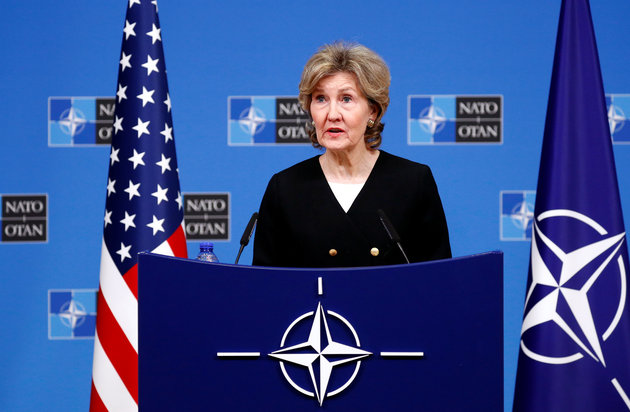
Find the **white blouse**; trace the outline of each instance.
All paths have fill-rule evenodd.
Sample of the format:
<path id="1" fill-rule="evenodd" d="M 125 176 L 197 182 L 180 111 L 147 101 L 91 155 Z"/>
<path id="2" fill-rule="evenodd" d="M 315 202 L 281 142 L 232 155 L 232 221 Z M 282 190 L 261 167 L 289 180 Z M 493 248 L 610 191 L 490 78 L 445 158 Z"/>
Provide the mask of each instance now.
<path id="1" fill-rule="evenodd" d="M 364 185 L 364 183 L 336 183 L 328 182 L 329 185 L 338 202 L 342 206 L 343 210 L 347 213 L 350 208 Z"/>

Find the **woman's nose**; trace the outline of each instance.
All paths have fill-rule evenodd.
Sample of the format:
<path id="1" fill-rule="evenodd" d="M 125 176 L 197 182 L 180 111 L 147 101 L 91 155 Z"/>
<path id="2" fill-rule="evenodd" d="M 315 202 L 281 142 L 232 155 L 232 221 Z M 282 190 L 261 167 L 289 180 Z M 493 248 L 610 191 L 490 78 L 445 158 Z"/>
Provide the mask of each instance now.
<path id="1" fill-rule="evenodd" d="M 337 120 L 340 118 L 340 114 L 338 106 L 336 102 L 332 101 L 329 106 L 328 117 L 329 120 Z"/>

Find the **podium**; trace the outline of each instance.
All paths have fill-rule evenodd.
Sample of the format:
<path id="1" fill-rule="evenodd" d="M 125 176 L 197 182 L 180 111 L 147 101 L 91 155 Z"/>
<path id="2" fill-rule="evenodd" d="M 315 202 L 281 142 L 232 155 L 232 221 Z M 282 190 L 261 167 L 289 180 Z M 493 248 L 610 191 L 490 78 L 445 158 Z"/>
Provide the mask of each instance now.
<path id="1" fill-rule="evenodd" d="M 335 269 L 270 268 L 208 263 L 144 253 L 139 255 L 138 289 L 139 315 L 139 407 L 143 411 L 503 411 L 503 311 L 502 252 L 489 253 L 439 261 L 405 265 Z"/>

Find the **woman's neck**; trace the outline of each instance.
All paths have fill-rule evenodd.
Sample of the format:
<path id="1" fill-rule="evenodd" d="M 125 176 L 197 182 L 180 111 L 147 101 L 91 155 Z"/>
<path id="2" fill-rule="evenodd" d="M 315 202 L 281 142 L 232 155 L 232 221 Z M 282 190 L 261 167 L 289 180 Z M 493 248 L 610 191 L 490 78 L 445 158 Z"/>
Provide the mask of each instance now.
<path id="1" fill-rule="evenodd" d="M 380 154 L 379 150 L 367 148 L 364 150 L 353 152 L 327 150 L 324 154 L 320 156 L 319 161 L 327 181 L 335 183 L 364 183 L 369 176 Z"/>

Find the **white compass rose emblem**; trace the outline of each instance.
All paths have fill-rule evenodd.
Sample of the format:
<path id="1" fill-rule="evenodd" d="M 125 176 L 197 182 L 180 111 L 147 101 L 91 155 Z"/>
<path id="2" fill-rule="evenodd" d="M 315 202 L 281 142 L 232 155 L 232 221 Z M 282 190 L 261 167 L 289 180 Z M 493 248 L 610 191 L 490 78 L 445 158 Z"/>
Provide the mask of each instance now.
<path id="1" fill-rule="evenodd" d="M 419 122 L 421 127 L 430 134 L 434 134 L 440 131 L 444 128 L 447 118 L 443 111 L 437 106 L 431 105 L 421 111 L 418 122 Z"/>
<path id="2" fill-rule="evenodd" d="M 609 126 L 611 134 L 614 134 L 620 131 L 624 126 L 626 119 L 625 115 L 623 111 L 620 107 L 611 104 L 608 109 L 608 116 Z"/>
<path id="3" fill-rule="evenodd" d="M 361 363 L 360 359 L 370 356 L 372 353 L 359 348 L 360 342 L 355 330 L 349 322 L 341 316 L 331 311 L 325 312 L 320 302 L 316 311 L 307 313 L 299 317 L 287 328 L 281 342 L 281 346 L 284 347 L 287 336 L 294 326 L 308 318 L 312 317 L 313 319 L 308 338 L 305 342 L 272 352 L 269 356 L 278 359 L 285 379 L 298 391 L 308 396 L 315 397 L 321 406 L 326 396 L 333 396 L 341 392 L 350 385 L 358 373 Z M 346 327 L 352 332 L 356 346 L 346 345 L 333 340 L 328 324 L 326 314 L 341 320 Z M 328 387 L 334 367 L 356 361 L 354 372 L 344 385 L 330 392 Z M 305 389 L 296 384 L 287 372 L 283 362 L 287 362 L 307 368 L 312 381 L 313 391 Z"/>
<path id="4" fill-rule="evenodd" d="M 626 298 L 626 272 L 625 265 L 619 251 L 625 239 L 625 232 L 610 235 L 603 227 L 589 217 L 571 210 L 549 210 L 537 216 L 532 233 L 531 267 L 532 281 L 527 292 L 525 306 L 526 310 L 521 333 L 521 347 L 524 353 L 533 360 L 550 364 L 564 364 L 576 361 L 587 355 L 605 367 L 607 363 L 601 346 L 614 331 L 622 315 Z M 585 224 L 598 233 L 600 239 L 573 250 L 564 250 L 540 229 L 539 223 L 545 219 L 574 219 L 578 225 Z M 544 324 L 558 328 L 575 346 L 574 353 L 550 353 L 528 344 L 526 332 Z M 609 317 L 602 322 L 603 316 L 595 316 L 592 310 L 591 299 L 597 299 L 595 294 L 588 294 L 596 288 L 597 281 L 609 276 L 614 276 L 615 270 L 620 278 L 620 294 L 611 298 L 619 300 Z M 557 265 L 550 265 L 550 259 L 557 261 Z"/>
<path id="5" fill-rule="evenodd" d="M 85 320 L 87 312 L 82 304 L 73 300 L 69 300 L 71 301 L 66 302 L 61 306 L 59 314 L 62 323 L 68 327 L 74 329 L 82 324 Z"/>
<path id="6" fill-rule="evenodd" d="M 511 219 L 515 226 L 522 230 L 526 230 L 531 223 L 534 216 L 533 208 L 532 204 L 526 201 L 523 201 L 514 206 L 512 210 Z"/>
<path id="7" fill-rule="evenodd" d="M 67 109 L 61 114 L 59 119 L 58 124 L 60 128 L 64 133 L 74 137 L 76 135 L 80 133 L 84 128 L 87 121 L 84 114 L 78 109 L 72 107 Z"/>
<path id="8" fill-rule="evenodd" d="M 251 106 L 242 112 L 239 117 L 239 124 L 242 130 L 252 136 L 259 133 L 264 129 L 266 120 L 264 113 L 259 109 L 253 106 Z"/>

